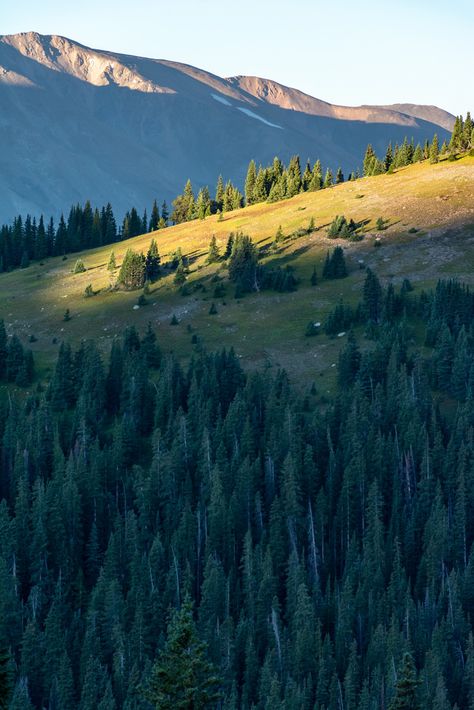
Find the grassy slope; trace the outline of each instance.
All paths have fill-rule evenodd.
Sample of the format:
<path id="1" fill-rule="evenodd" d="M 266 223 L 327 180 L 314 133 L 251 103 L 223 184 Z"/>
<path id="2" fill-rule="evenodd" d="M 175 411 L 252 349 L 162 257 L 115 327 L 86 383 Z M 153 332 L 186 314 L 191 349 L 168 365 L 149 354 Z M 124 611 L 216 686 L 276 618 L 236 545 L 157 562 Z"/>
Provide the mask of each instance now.
<path id="1" fill-rule="evenodd" d="M 57 258 L 0 276 L 0 317 L 4 318 L 10 332 L 15 331 L 26 341 L 32 333 L 38 340 L 31 346 L 45 376 L 62 339 L 78 342 L 81 338 L 96 337 L 106 346 L 125 325 L 133 324 L 142 329 L 151 321 L 163 348 L 186 358 L 192 351 L 190 325 L 209 350 L 233 345 L 245 365 L 283 366 L 295 376 L 310 381 L 331 372 L 342 340 L 324 337 L 304 338 L 305 325 L 311 320 L 322 320 L 340 296 L 357 303 L 364 274 L 357 262 L 361 258 L 382 277 L 399 282 L 407 275 L 414 284 L 429 286 L 441 276 L 453 276 L 471 282 L 474 263 L 474 158 L 465 158 L 455 163 L 444 162 L 434 166 L 425 163 L 400 170 L 394 174 L 364 179 L 315 193 L 306 193 L 280 203 L 256 205 L 225 216 L 220 222 L 214 217 L 170 228 L 156 234 L 162 261 L 179 246 L 191 262 L 190 285 L 202 279 L 208 289 L 183 298 L 172 284 L 172 275 L 154 284 L 146 306 L 134 311 L 138 293 L 105 291 L 111 282 L 106 266 L 113 247 L 119 266 L 127 247 L 147 251 L 150 235 L 82 253 L 88 272 L 76 275 L 70 273 L 78 254 L 65 261 Z M 220 266 L 205 264 L 208 245 L 213 233 L 223 249 L 230 231 L 241 230 L 251 235 L 259 247 L 270 244 L 280 223 L 286 236 L 307 225 L 312 216 L 319 231 L 304 237 L 288 236 L 278 254 L 266 257 L 277 263 L 294 265 L 302 283 L 297 292 L 288 294 L 260 293 L 235 301 L 232 287 L 227 286 L 226 304 L 217 301 L 218 315 L 208 316 L 214 285 L 208 281 Z M 312 288 L 308 282 L 314 263 L 320 275 L 325 252 L 338 242 L 326 239 L 326 228 L 337 213 L 366 222 L 364 241 L 353 244 L 343 242 L 351 275 L 343 281 L 323 282 Z M 380 234 L 384 246 L 374 250 L 375 222 L 379 215 L 390 222 L 389 228 Z M 86 300 L 82 293 L 89 282 L 100 293 Z M 180 318 L 179 326 L 169 326 L 173 312 Z M 73 317 L 68 323 L 62 320 L 67 307 Z M 419 230 L 415 235 L 407 230 L 413 227 Z M 330 387 L 331 377 L 323 381 Z"/>

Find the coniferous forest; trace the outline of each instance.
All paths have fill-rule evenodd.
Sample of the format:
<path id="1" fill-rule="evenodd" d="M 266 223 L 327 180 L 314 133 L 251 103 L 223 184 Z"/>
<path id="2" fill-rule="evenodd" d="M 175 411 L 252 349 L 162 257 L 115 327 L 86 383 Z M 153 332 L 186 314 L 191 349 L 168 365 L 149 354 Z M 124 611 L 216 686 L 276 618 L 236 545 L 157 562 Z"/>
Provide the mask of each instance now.
<path id="1" fill-rule="evenodd" d="M 316 387 L 297 389 L 284 372 L 244 372 L 234 351 L 207 353 L 198 345 L 186 367 L 164 352 L 151 327 L 141 334 L 130 326 L 105 354 L 87 340 L 75 349 L 63 342 L 50 383 L 35 385 L 32 357 L 22 350 L 23 378 L 13 367 L 18 346 L 0 334 L 0 380 L 16 382 L 17 390 L 2 390 L 0 409 L 0 706 L 13 709 L 104 710 L 168 708 L 347 710 L 458 710 L 474 708 L 474 293 L 456 281 L 441 281 L 433 292 L 414 292 L 409 285 L 383 287 L 374 271 L 368 271 L 337 366 L 338 389 L 333 401 L 322 399 Z M 327 263 L 334 279 L 343 275 L 334 254 Z"/>

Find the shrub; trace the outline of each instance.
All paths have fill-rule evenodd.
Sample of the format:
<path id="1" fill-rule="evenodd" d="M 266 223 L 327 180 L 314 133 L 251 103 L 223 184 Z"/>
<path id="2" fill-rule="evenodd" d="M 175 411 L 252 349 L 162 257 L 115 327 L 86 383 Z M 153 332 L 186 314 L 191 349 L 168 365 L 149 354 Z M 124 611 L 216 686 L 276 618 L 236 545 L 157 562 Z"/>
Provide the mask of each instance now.
<path id="1" fill-rule="evenodd" d="M 170 322 L 170 325 L 175 326 L 179 324 L 179 322 L 175 314 L 174 313 Z"/>
<path id="2" fill-rule="evenodd" d="M 320 325 L 311 321 L 306 325 L 305 336 L 308 337 L 313 337 L 319 334 L 320 330 Z"/>
<path id="3" fill-rule="evenodd" d="M 84 294 L 84 295 L 86 298 L 91 297 L 95 295 L 95 293 L 91 284 L 88 284 L 85 289 Z"/>
<path id="4" fill-rule="evenodd" d="M 73 271 L 74 274 L 85 273 L 86 269 L 84 262 L 80 259 L 78 259 L 75 264 Z"/>
<path id="5" fill-rule="evenodd" d="M 356 232 L 358 227 L 357 226 L 353 219 L 347 220 L 345 216 L 341 215 L 337 215 L 329 227 L 327 233 L 328 238 L 334 239 L 339 238 L 350 239 Z"/>

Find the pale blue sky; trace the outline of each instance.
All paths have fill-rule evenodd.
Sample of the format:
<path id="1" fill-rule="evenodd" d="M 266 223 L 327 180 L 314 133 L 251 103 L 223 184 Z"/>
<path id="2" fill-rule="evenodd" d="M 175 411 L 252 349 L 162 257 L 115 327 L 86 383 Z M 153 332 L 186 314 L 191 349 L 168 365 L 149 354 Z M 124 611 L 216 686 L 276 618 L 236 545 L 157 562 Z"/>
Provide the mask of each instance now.
<path id="1" fill-rule="evenodd" d="M 345 104 L 411 102 L 435 104 L 457 114 L 474 108 L 474 96 L 471 46 L 474 35 L 474 0 L 458 0 L 449 3 L 438 0 L 243 0 L 239 2 L 220 0 L 119 0 L 113 2 L 94 0 L 0 0 L 0 33 L 6 34 L 32 30 L 47 34 L 61 34 L 96 48 L 186 62 L 224 76 L 247 73 L 273 79 L 334 103 Z"/>

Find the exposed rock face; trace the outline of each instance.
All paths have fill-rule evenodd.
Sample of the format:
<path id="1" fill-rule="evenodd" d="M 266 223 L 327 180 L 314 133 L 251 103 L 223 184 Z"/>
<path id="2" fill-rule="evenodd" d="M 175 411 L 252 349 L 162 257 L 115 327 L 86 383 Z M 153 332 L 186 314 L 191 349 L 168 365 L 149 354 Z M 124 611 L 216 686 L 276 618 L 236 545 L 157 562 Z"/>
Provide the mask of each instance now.
<path id="1" fill-rule="evenodd" d="M 402 141 L 405 135 L 421 142 L 437 131 L 442 141 L 454 118 L 438 108 L 410 105 L 352 108 L 332 105 L 272 81 L 251 77 L 222 78 L 191 66 L 168 61 L 116 54 L 88 48 L 66 38 L 28 33 L 0 37 L 0 134 L 1 138 L 0 221 L 9 220 L 19 212 L 58 214 L 75 202 L 90 199 L 99 204 L 111 201 L 118 215 L 133 205 L 142 210 L 155 198 L 172 200 L 189 176 L 196 187 L 208 184 L 212 189 L 219 174 L 241 184 L 250 158 L 267 164 L 278 154 L 284 161 L 297 152 L 303 160 L 320 158 L 325 165 L 351 170 L 360 165 L 367 142 L 372 142 L 376 150 L 383 151 L 388 141 Z"/>

